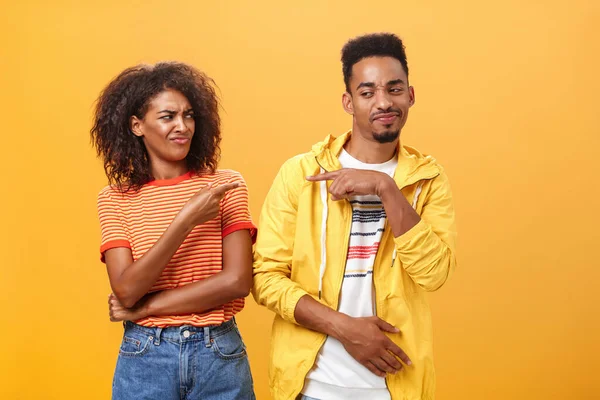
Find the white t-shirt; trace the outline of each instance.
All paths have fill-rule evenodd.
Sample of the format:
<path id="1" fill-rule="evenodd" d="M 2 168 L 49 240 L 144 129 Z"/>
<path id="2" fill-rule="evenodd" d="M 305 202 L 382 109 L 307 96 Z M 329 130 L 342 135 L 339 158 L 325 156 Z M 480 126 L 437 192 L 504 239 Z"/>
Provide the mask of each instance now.
<path id="1" fill-rule="evenodd" d="M 373 275 L 373 265 L 385 225 L 386 215 L 380 198 L 375 195 L 350 197 L 353 211 L 351 233 L 338 311 L 353 317 L 367 317 L 376 315 L 374 304 Z M 328 337 L 320 350 L 312 370 L 307 375 L 302 393 L 307 396 L 327 400 L 350 400 L 354 399 L 387 400 L 391 398 L 384 379 L 374 374 L 348 354 L 341 343 L 334 338 Z M 354 158 L 343 149 L 338 159 L 343 168 L 350 168 L 383 172 L 392 177 L 397 166 L 397 156 L 382 164 L 366 164 Z"/>

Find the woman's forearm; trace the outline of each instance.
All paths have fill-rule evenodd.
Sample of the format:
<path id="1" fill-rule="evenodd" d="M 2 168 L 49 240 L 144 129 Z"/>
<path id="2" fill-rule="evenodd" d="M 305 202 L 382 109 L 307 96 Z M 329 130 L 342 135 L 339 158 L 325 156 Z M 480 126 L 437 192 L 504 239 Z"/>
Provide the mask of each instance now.
<path id="1" fill-rule="evenodd" d="M 186 224 L 184 215 L 179 213 L 167 229 L 154 245 L 138 260 L 133 261 L 130 250 L 121 248 L 106 250 L 105 258 L 108 268 L 110 281 L 113 292 L 124 307 L 132 307 L 148 292 L 158 279 L 166 266 L 193 228 L 190 224 Z"/>
<path id="2" fill-rule="evenodd" d="M 245 297 L 249 294 L 252 284 L 252 241 L 248 230 L 242 230 L 231 233 L 223 241 L 223 270 L 218 273 L 207 278 L 175 289 L 165 290 L 158 293 L 149 295 L 142 308 L 147 315 L 177 315 L 193 313 L 202 313 L 236 299 Z"/>

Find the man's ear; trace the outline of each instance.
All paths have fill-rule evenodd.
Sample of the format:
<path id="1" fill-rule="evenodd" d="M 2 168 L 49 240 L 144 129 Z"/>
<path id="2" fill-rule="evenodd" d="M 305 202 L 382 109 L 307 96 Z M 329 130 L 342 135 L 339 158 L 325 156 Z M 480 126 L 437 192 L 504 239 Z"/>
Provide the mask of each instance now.
<path id="1" fill-rule="evenodd" d="M 351 94 L 347 92 L 345 92 L 342 96 L 342 103 L 344 110 L 349 114 L 354 116 L 353 101 Z"/>
<path id="2" fill-rule="evenodd" d="M 415 95 L 414 88 L 413 86 L 409 86 L 409 97 L 410 95 L 409 105 L 412 107 L 415 103 Z"/>

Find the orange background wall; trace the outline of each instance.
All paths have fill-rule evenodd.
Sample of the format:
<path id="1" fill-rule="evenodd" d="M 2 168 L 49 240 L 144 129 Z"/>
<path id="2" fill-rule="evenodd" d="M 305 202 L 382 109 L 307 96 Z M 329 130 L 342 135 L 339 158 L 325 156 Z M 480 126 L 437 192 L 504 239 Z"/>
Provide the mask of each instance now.
<path id="1" fill-rule="evenodd" d="M 594 158 L 600 147 L 598 122 L 600 15 L 599 1 L 440 1 L 416 2 L 320 1 L 286 2 L 276 1 L 133 1 L 73 2 L 3 1 L 0 14 L 0 143 L 2 180 L 0 246 L 0 399 L 108 399 L 122 326 L 108 322 L 106 299 L 110 287 L 98 254 L 99 233 L 95 196 L 106 180 L 89 142 L 92 105 L 101 88 L 124 68 L 143 61 L 182 60 L 203 69 L 219 83 L 223 104 L 223 167 L 242 171 L 251 189 L 251 209 L 255 218 L 278 167 L 290 156 L 302 152 L 329 133 L 339 134 L 349 128 L 352 120 L 341 109 L 342 80 L 339 52 L 346 39 L 370 31 L 394 31 L 405 40 L 417 102 L 402 135 L 403 141 L 437 157 L 446 167 L 453 185 L 459 224 L 459 269 L 447 286 L 432 296 L 439 399 L 600 399 L 600 339 L 599 168 Z M 259 400 L 268 399 L 267 362 L 271 313 L 251 301 L 238 319 L 249 350 Z"/>

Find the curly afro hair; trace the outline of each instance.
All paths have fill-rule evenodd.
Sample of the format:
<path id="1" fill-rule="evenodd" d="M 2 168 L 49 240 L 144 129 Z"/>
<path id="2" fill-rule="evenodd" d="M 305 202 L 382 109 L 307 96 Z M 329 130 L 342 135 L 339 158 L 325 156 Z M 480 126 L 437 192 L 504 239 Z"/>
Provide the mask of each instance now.
<path id="1" fill-rule="evenodd" d="M 364 58 L 373 57 L 391 57 L 397 59 L 402 65 L 408 77 L 408 67 L 405 48 L 401 39 L 394 34 L 388 33 L 374 33 L 354 38 L 347 42 L 342 49 L 341 54 L 342 67 L 344 80 L 347 92 L 351 94 L 349 83 L 352 73 L 352 67 Z"/>
<path id="2" fill-rule="evenodd" d="M 151 100 L 162 91 L 169 89 L 177 90 L 186 96 L 193 109 L 196 128 L 186 160 L 188 171 L 195 173 L 211 173 L 216 170 L 220 154 L 220 143 L 221 139 L 219 109 L 219 99 L 216 93 L 214 81 L 205 74 L 190 65 L 177 62 L 161 62 L 154 65 L 139 65 L 126 69 L 108 84 L 97 100 L 94 116 L 94 123 L 90 132 L 92 142 L 103 162 L 105 171 L 110 184 L 123 192 L 139 190 L 143 185 L 154 179 L 151 173 L 149 157 L 142 138 L 134 135 L 130 129 L 130 117 L 135 116 L 142 119 L 147 111 Z"/>

